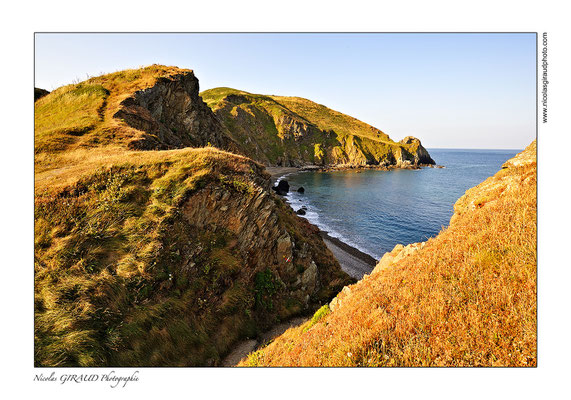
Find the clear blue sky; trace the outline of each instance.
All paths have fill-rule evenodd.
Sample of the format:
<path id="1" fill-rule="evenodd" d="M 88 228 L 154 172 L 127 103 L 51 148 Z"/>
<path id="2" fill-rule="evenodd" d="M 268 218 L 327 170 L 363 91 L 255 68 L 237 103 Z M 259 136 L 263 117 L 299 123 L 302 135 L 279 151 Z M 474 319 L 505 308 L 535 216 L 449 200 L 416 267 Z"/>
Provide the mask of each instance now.
<path id="1" fill-rule="evenodd" d="M 193 69 L 200 82 L 201 90 L 222 86 L 227 86 L 255 93 L 298 96 L 307 98 L 357 118 L 382 130 L 397 141 L 410 134 L 420 138 L 425 147 L 522 149 L 535 138 L 535 34 L 35 34 L 35 86 L 50 90 L 86 77 L 156 63 Z"/>

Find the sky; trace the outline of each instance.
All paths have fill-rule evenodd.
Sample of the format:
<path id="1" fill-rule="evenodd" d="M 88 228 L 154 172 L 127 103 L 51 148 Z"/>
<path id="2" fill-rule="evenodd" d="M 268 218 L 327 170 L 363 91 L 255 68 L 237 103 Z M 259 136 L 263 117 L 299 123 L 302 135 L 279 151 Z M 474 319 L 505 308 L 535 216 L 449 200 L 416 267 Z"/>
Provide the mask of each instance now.
<path id="1" fill-rule="evenodd" d="M 332 34 L 73 34 L 36 33 L 35 38 L 35 86 L 49 90 L 105 73 L 153 64 L 161 64 L 193 69 L 200 83 L 200 90 L 224 86 L 255 93 L 303 97 L 354 117 L 378 128 L 395 140 L 411 135 L 419 138 L 426 148 L 524 149 L 536 136 L 536 34 L 422 34 L 418 33 Z"/>

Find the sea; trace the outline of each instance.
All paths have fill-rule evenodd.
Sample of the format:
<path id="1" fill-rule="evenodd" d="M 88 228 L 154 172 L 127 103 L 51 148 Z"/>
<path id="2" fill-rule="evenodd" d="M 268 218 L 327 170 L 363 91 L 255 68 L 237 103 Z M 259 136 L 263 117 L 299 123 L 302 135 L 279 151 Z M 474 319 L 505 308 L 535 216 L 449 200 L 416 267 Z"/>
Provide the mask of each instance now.
<path id="1" fill-rule="evenodd" d="M 378 259 L 397 244 L 405 245 L 426 240 L 437 235 L 448 224 L 453 213 L 453 204 L 470 188 L 477 185 L 500 170 L 503 163 L 522 150 L 427 149 L 436 163 L 445 168 L 424 168 L 417 170 L 396 169 L 388 171 L 366 170 L 352 170 L 327 172 L 309 171 L 296 172 L 283 177 L 290 183 L 290 193 L 285 197 L 293 209 L 307 208 L 305 218 L 334 237 Z M 305 191 L 302 195 L 294 190 L 302 186 Z"/>

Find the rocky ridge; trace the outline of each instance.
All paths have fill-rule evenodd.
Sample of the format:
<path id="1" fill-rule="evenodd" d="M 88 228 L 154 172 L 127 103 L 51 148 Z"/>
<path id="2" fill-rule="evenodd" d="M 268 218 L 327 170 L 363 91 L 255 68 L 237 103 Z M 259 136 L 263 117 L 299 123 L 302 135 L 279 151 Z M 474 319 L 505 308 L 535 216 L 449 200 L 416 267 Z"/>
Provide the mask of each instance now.
<path id="1" fill-rule="evenodd" d="M 209 145 L 228 150 L 236 150 L 236 146 L 232 143 L 226 130 L 199 96 L 199 83 L 193 71 L 183 73 L 160 78 L 152 87 L 137 91 L 120 103 L 120 109 L 112 116 L 122 120 L 132 127 L 146 133 L 143 137 L 129 143 L 129 147 L 133 149 L 150 150 L 159 150 L 188 147 L 201 147 Z"/>
<path id="2" fill-rule="evenodd" d="M 313 165 L 324 167 L 385 167 L 392 166 L 403 168 L 434 164 L 433 160 L 417 138 L 410 136 L 399 142 L 394 142 L 383 132 L 356 119 L 305 99 L 293 97 L 259 95 L 228 88 L 217 88 L 205 91 L 200 94 L 228 129 L 233 139 L 240 147 L 241 153 L 266 165 L 273 166 L 290 166 L 299 167 Z"/>

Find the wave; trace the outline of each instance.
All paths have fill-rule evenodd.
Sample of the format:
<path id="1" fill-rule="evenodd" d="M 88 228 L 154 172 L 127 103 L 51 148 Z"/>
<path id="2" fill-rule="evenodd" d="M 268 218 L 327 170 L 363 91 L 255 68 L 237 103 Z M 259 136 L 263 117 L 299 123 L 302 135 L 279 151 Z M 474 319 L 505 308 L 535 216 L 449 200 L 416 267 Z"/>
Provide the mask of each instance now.
<path id="1" fill-rule="evenodd" d="M 321 230 L 327 232 L 330 236 L 338 239 L 350 246 L 378 260 L 381 255 L 377 254 L 369 249 L 365 248 L 341 233 L 326 222 L 324 220 L 319 209 L 311 203 L 307 197 L 301 195 L 294 191 L 290 191 L 285 197 L 287 203 L 295 212 L 301 208 L 306 207 L 306 215 L 300 215 L 300 217 L 304 218 Z M 339 221 L 343 221 L 340 219 L 332 219 L 332 222 Z"/>

